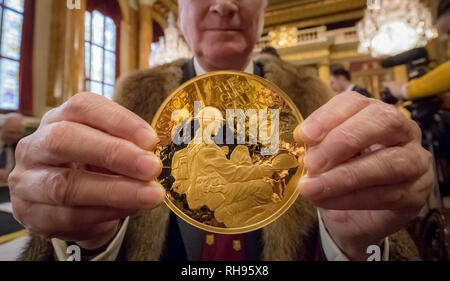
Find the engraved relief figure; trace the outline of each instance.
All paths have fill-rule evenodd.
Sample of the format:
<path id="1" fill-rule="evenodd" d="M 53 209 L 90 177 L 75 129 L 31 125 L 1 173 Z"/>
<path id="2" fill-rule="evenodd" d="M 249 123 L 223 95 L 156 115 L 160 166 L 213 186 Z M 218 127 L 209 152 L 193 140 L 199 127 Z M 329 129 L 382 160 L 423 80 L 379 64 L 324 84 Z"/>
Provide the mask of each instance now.
<path id="1" fill-rule="evenodd" d="M 227 156 L 229 147 L 220 147 L 214 143 L 206 143 L 203 130 L 198 129 L 194 138 L 187 147 L 176 152 L 172 160 L 172 175 L 175 180 L 172 186 L 173 190 L 180 194 L 185 194 L 190 209 L 197 209 L 206 206 L 213 211 L 217 221 L 224 224 L 228 228 L 241 226 L 265 210 L 264 206 L 273 202 L 274 187 L 266 179 L 278 171 L 286 169 L 286 163 L 291 168 L 296 166 L 297 161 L 294 156 L 286 154 L 279 155 L 271 162 L 276 164 L 253 164 L 248 149 L 245 145 L 238 145 L 233 151 L 229 160 Z M 201 122 L 203 128 L 212 128 L 210 137 L 218 133 L 223 124 L 222 115 L 218 109 L 211 107 L 204 107 L 196 118 Z"/>

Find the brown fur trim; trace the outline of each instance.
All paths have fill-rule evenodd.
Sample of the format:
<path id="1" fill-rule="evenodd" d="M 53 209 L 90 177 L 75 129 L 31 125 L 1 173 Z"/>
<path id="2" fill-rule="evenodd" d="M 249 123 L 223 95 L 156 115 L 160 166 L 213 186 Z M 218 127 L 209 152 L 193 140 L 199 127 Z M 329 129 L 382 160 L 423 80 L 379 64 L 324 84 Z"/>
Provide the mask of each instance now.
<path id="1" fill-rule="evenodd" d="M 317 210 L 310 203 L 299 197 L 290 209 L 277 220 L 263 229 L 263 260 L 268 261 L 282 261 L 311 260 L 314 258 L 314 250 L 316 246 L 316 235 L 318 227 Z"/>
<path id="2" fill-rule="evenodd" d="M 389 237 L 389 244 L 390 248 L 389 255 L 389 261 L 417 261 L 421 260 L 420 254 L 418 249 L 415 243 L 412 239 L 410 234 L 404 229 L 390 236 Z"/>
<path id="3" fill-rule="evenodd" d="M 187 60 L 179 60 L 179 61 L 169 64 L 150 69 L 140 71 L 136 71 L 121 78 L 117 81 L 113 100 L 138 115 L 149 123 L 151 123 L 153 116 L 159 107 L 164 101 L 180 84 L 182 77 L 182 66 Z"/>
<path id="4" fill-rule="evenodd" d="M 273 82 L 290 96 L 299 109 L 304 118 L 308 117 L 313 112 L 332 98 L 332 93 L 329 87 L 322 82 L 316 75 L 313 75 L 309 69 L 299 66 L 295 66 L 289 63 L 277 59 L 270 55 L 260 55 L 254 59 L 264 64 L 265 78 Z"/>
<path id="5" fill-rule="evenodd" d="M 137 216 L 131 218 L 129 222 L 128 228 L 124 239 L 123 246 L 125 250 L 125 254 L 126 260 L 133 261 L 155 261 L 160 260 L 164 250 L 164 246 L 166 242 L 166 238 L 168 231 L 169 220 L 170 212 L 169 208 L 164 205 L 162 205 L 151 211 L 146 211 Z"/>
<path id="6" fill-rule="evenodd" d="M 53 260 L 54 252 L 52 244 L 50 239 L 46 239 L 42 237 L 35 234 L 30 234 L 30 239 L 25 248 L 25 250 L 18 259 L 20 261 L 48 261 Z"/>

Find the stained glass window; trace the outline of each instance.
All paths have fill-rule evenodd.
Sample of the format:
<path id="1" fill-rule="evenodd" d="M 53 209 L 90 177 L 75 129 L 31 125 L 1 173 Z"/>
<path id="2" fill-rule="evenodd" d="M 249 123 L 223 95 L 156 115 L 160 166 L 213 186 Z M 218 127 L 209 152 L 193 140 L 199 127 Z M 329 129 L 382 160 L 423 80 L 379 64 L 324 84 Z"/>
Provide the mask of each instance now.
<path id="1" fill-rule="evenodd" d="M 22 35 L 22 31 L 24 4 L 24 0 L 4 0 L 0 2 L 0 109 L 7 110 L 17 110 L 19 106 L 19 71 L 20 49 Z"/>
<path id="2" fill-rule="evenodd" d="M 109 17 L 105 16 L 95 9 L 92 13 L 88 12 L 85 13 L 85 62 L 86 84 L 86 90 L 99 94 L 111 99 L 113 95 L 114 84 L 116 75 L 116 33 L 117 27 L 113 20 Z"/>

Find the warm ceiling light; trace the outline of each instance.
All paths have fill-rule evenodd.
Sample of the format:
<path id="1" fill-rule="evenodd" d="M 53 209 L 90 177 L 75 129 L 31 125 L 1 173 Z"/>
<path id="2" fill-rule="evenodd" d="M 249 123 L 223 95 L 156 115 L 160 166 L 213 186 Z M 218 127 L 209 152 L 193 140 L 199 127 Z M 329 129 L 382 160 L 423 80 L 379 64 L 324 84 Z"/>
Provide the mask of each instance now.
<path id="1" fill-rule="evenodd" d="M 287 47 L 296 46 L 298 43 L 298 31 L 297 27 L 293 26 L 287 27 L 289 26 L 282 26 L 278 28 L 271 30 L 268 35 L 271 46 L 275 47 L 276 48 L 283 48 Z"/>

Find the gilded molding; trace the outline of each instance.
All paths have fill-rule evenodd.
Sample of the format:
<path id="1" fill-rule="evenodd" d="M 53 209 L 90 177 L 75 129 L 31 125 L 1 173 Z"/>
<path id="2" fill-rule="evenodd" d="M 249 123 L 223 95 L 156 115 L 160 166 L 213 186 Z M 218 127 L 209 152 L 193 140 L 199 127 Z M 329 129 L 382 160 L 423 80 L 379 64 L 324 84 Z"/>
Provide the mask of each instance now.
<path id="1" fill-rule="evenodd" d="M 366 6 L 366 0 L 320 0 L 322 1 L 307 2 L 304 4 L 300 4 L 273 10 L 269 8 L 266 13 L 266 26 L 277 25 L 292 22 L 309 19 L 317 17 L 356 10 L 363 10 Z"/>

